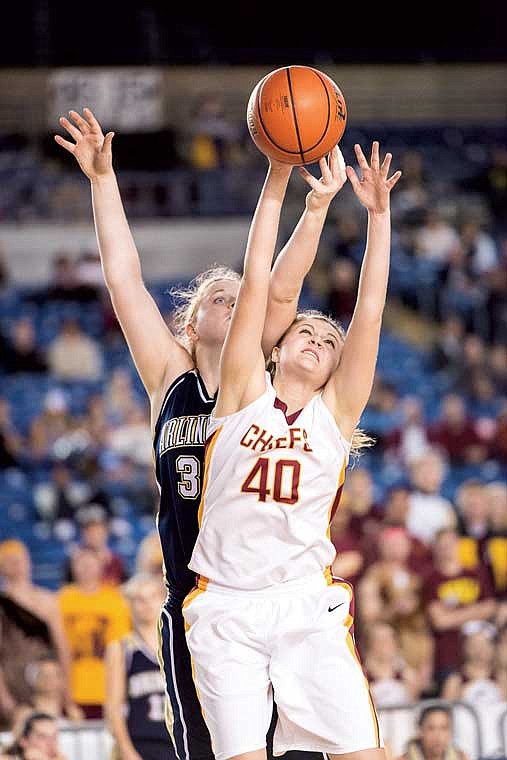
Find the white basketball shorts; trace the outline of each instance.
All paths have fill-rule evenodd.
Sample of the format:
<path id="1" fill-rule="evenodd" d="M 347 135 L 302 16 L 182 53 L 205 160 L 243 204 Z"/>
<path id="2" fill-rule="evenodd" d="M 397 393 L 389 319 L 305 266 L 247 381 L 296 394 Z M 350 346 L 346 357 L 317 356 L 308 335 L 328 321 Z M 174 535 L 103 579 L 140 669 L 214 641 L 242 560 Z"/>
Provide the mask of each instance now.
<path id="1" fill-rule="evenodd" d="M 192 659 L 197 693 L 211 737 L 216 760 L 221 760 L 266 746 L 266 737 L 272 714 L 272 692 L 277 705 L 278 719 L 274 737 L 274 755 L 280 755 L 289 750 L 302 750 L 337 754 L 383 747 L 381 732 L 367 682 L 358 659 L 353 636 L 353 591 L 349 583 L 320 574 L 260 591 L 240 591 L 227 589 L 200 578 L 197 587 L 186 598 L 183 607 L 188 645 Z"/>

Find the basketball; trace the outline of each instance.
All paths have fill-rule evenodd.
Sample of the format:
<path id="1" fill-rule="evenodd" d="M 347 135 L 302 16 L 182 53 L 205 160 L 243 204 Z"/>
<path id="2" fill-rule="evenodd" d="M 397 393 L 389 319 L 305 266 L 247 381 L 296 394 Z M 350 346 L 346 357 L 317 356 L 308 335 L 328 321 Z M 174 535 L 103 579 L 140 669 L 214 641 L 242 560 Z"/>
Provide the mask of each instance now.
<path id="1" fill-rule="evenodd" d="M 317 69 L 307 66 L 293 65 L 274 70 L 261 79 L 252 91 L 247 108 L 247 123 L 250 134 L 257 148 L 267 156 L 291 165 L 309 164 L 317 161 L 331 151 L 341 138 L 345 129 L 347 118 L 347 108 L 342 92 L 332 79 Z"/>

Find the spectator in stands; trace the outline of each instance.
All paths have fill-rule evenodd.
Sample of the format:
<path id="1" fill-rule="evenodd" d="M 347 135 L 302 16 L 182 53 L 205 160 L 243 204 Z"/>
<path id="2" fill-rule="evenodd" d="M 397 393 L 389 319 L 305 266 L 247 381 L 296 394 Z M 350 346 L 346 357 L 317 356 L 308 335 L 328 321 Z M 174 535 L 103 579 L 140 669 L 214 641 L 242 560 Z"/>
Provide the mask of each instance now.
<path id="1" fill-rule="evenodd" d="M 496 225 L 501 229 L 506 230 L 507 210 L 507 148 L 503 145 L 495 145 L 492 151 L 491 160 L 488 166 L 483 169 L 470 181 L 466 183 L 470 189 L 481 193 L 486 197 Z"/>
<path id="2" fill-rule="evenodd" d="M 409 511 L 411 490 L 403 481 L 394 484 L 387 492 L 381 513 L 381 518 L 379 522 L 379 531 L 385 527 L 400 527 L 406 530 L 407 519 Z M 408 560 L 408 565 L 413 572 L 419 575 L 423 573 L 426 568 L 431 562 L 431 552 L 427 545 L 415 537 L 409 534 L 410 542 L 410 552 Z M 377 560 L 379 556 L 378 545 L 378 535 L 375 541 L 375 546 L 370 547 Z"/>
<path id="3" fill-rule="evenodd" d="M 384 622 L 393 626 L 398 633 L 402 656 L 420 674 L 421 682 L 429 683 L 432 667 L 432 640 L 423 611 L 421 601 L 421 578 L 411 571 L 408 563 L 411 547 L 411 540 L 404 527 L 383 527 L 378 537 L 380 560 L 371 564 L 358 585 L 358 605 L 364 629 L 377 622 Z"/>
<path id="4" fill-rule="evenodd" d="M 108 438 L 108 448 L 122 458 L 139 467 L 147 467 L 153 464 L 153 440 L 149 422 L 149 411 L 136 404 L 125 413 L 124 420 L 111 431 Z"/>
<path id="5" fill-rule="evenodd" d="M 488 360 L 485 343 L 481 337 L 474 334 L 470 333 L 465 336 L 463 343 L 463 348 L 462 361 L 453 391 L 467 396 L 471 396 L 473 383 L 475 377 L 484 373 Z"/>
<path id="6" fill-rule="evenodd" d="M 31 560 L 26 546 L 20 541 L 11 539 L 0 543 L 0 578 L 1 582 L 0 605 L 0 623 L 2 634 L 0 641 L 0 721 L 5 725 L 9 724 L 18 705 L 29 702 L 32 688 L 26 679 L 26 666 L 43 654 L 51 653 L 56 656 L 63 672 L 66 686 L 65 695 L 65 706 L 72 710 L 69 682 L 70 655 L 55 594 L 48 590 L 33 584 L 31 577 Z"/>
<path id="7" fill-rule="evenodd" d="M 417 538 L 424 543 L 431 544 L 436 533 L 442 528 L 455 525 L 456 521 L 456 516 L 451 502 L 442 496 L 440 492 L 445 473 L 445 465 L 442 456 L 434 449 L 430 449 L 427 453 L 413 462 L 410 468 L 411 484 L 414 489 L 409 498 L 409 513 L 407 517 L 407 527 L 411 535 Z"/>
<path id="8" fill-rule="evenodd" d="M 489 505 L 490 535 L 486 544 L 487 561 L 491 569 L 496 596 L 500 603 L 497 616 L 497 625 L 502 626 L 507 620 L 507 485 L 500 481 L 495 481 L 484 486 L 484 495 Z"/>
<path id="9" fill-rule="evenodd" d="M 405 661 L 401 653 L 395 628 L 384 622 L 378 622 L 368 627 L 366 637 L 364 663 L 375 707 L 379 709 L 409 704 L 417 700 L 421 692 L 421 684 L 417 671 L 409 666 Z"/>
<path id="10" fill-rule="evenodd" d="M 48 714 L 57 719 L 65 719 L 73 721 L 79 721 L 83 719 L 83 713 L 77 706 L 66 703 L 66 685 L 64 676 L 59 662 L 53 655 L 47 654 L 40 657 L 35 661 L 26 666 L 26 680 L 32 688 L 31 696 L 29 705 L 22 705 L 16 712 L 16 724 L 19 724 L 20 717 L 24 717 L 34 710 Z"/>
<path id="11" fill-rule="evenodd" d="M 0 760 L 65 760 L 64 756 L 58 750 L 58 727 L 57 722 L 53 716 L 44 712 L 31 712 L 24 720 L 13 743 L 2 751 Z"/>
<path id="12" fill-rule="evenodd" d="M 486 497 L 484 485 L 479 479 L 469 479 L 464 481 L 458 489 L 456 495 L 456 503 L 459 512 L 458 523 L 458 531 L 461 537 L 460 544 L 460 557 L 464 566 L 474 566 L 478 562 L 486 564 L 486 544 L 490 531 L 490 503 Z M 467 539 L 469 540 L 470 548 L 466 549 Z"/>
<path id="13" fill-rule="evenodd" d="M 507 236 L 501 242 L 501 260 L 499 265 L 496 270 L 487 275 L 487 283 L 488 289 L 485 297 L 484 314 L 487 320 L 487 336 L 491 343 L 507 344 Z"/>
<path id="14" fill-rule="evenodd" d="M 388 433 L 384 440 L 384 445 L 389 460 L 394 460 L 406 467 L 426 453 L 429 447 L 426 425 L 424 419 L 424 411 L 421 400 L 414 396 L 407 396 L 402 399 L 401 406 L 402 419 L 400 425 Z"/>
<path id="15" fill-rule="evenodd" d="M 129 604 L 133 622 L 133 631 L 119 640 L 110 642 L 106 650 L 106 681 L 107 687 L 105 713 L 110 730 L 116 742 L 118 755 L 124 760 L 175 760 L 174 748 L 165 724 L 165 683 L 157 657 L 159 646 L 157 633 L 161 607 L 164 597 L 163 591 L 158 579 L 150 575 L 135 575 L 124 585 L 123 592 Z"/>
<path id="16" fill-rule="evenodd" d="M 503 344 L 492 345 L 489 350 L 488 363 L 488 368 L 490 376 L 495 386 L 496 394 L 499 396 L 507 397 L 507 346 Z"/>
<path id="17" fill-rule="evenodd" d="M 428 181 L 423 168 L 423 159 L 421 153 L 416 150 L 406 150 L 400 158 L 400 167 L 402 171 L 402 176 L 398 184 L 399 190 L 392 202 L 392 208 L 393 220 L 402 225 L 412 226 L 423 222 L 429 198 Z"/>
<path id="18" fill-rule="evenodd" d="M 459 238 L 458 234 L 454 228 L 444 217 L 441 211 L 436 207 L 432 207 L 427 210 L 424 223 L 417 229 L 414 242 L 416 255 L 422 258 L 440 265 L 445 266 L 449 260 L 452 253 L 459 243 Z"/>
<path id="19" fill-rule="evenodd" d="M 136 574 L 149 574 L 156 577 L 164 588 L 165 584 L 163 570 L 163 556 L 158 531 L 154 530 L 145 536 L 140 543 L 137 549 L 135 564 Z"/>
<path id="20" fill-rule="evenodd" d="M 66 252 L 61 252 L 56 254 L 53 260 L 49 287 L 44 290 L 38 300 L 61 301 L 79 301 L 79 285 L 76 268 L 76 264 L 73 258 Z"/>
<path id="21" fill-rule="evenodd" d="M 97 342 L 83 332 L 77 322 L 72 319 L 65 319 L 62 324 L 60 331 L 49 347 L 47 356 L 51 374 L 58 379 L 67 381 L 74 380 L 99 380 L 103 370 L 103 362 L 100 348 Z"/>
<path id="22" fill-rule="evenodd" d="M 91 503 L 80 508 L 76 515 L 80 528 L 80 540 L 79 547 L 92 550 L 99 560 L 102 568 L 102 583 L 114 586 L 121 584 L 126 578 L 126 572 L 123 561 L 120 556 L 112 551 L 108 545 L 110 532 L 107 513 L 101 505 Z M 65 574 L 68 581 L 72 580 L 71 561 Z"/>
<path id="23" fill-rule="evenodd" d="M 237 126 L 226 116 L 221 96 L 217 93 L 209 92 L 199 98 L 195 110 L 187 127 L 191 136 L 189 152 L 190 163 L 193 168 L 204 170 L 214 169 L 230 165 L 234 158 L 234 149 L 237 145 L 239 136 Z"/>
<path id="24" fill-rule="evenodd" d="M 398 760 L 468 760 L 467 755 L 453 745 L 452 736 L 452 718 L 450 708 L 443 705 L 431 705 L 423 708 L 418 719 L 418 737 L 409 742 L 406 753 L 401 756 Z"/>
<path id="25" fill-rule="evenodd" d="M 454 529 L 447 528 L 439 531 L 435 539 L 433 554 L 433 568 L 425 578 L 424 589 L 424 600 L 435 641 L 435 678 L 438 689 L 451 673 L 459 671 L 462 663 L 461 633 L 462 627 L 467 622 L 493 619 L 496 611 L 496 606 L 488 576 L 480 565 L 476 568 L 463 568 L 459 559 L 458 536 Z"/>
<path id="26" fill-rule="evenodd" d="M 74 582 L 61 588 L 58 595 L 60 608 L 63 618 L 65 631 L 71 652 L 71 684 L 74 701 L 81 707 L 87 719 L 102 719 L 105 696 L 105 681 L 104 658 L 105 650 L 108 643 L 126 634 L 130 629 L 130 618 L 128 608 L 121 594 L 116 588 L 103 584 L 102 579 L 103 568 L 100 559 L 92 549 L 81 547 L 72 555 L 72 573 Z"/>
<path id="27" fill-rule="evenodd" d="M 463 320 L 456 314 L 451 314 L 444 319 L 440 327 L 432 352 L 432 364 L 435 369 L 444 371 L 452 380 L 457 381 L 462 369 L 464 355 L 463 346 L 465 335 L 465 326 Z"/>
<path id="28" fill-rule="evenodd" d="M 505 482 L 501 481 L 494 481 L 484 486 L 485 496 L 489 503 L 489 514 L 492 534 L 496 536 L 507 537 L 507 486 Z"/>
<path id="29" fill-rule="evenodd" d="M 104 394 L 104 400 L 107 417 L 114 426 L 123 423 L 130 412 L 138 403 L 134 393 L 131 374 L 124 368 L 119 368 L 115 369 L 112 373 Z"/>
<path id="30" fill-rule="evenodd" d="M 494 670 L 496 629 L 493 625 L 484 621 L 467 622 L 463 627 L 463 663 L 459 672 L 452 673 L 444 682 L 442 689 L 442 698 L 451 701 L 462 701 L 475 706 L 499 704 L 505 700 L 507 695 L 503 693 L 503 684 L 497 683 Z"/>
<path id="31" fill-rule="evenodd" d="M 19 466 L 21 453 L 23 449 L 21 437 L 15 429 L 11 420 L 11 408 L 9 402 L 4 398 L 0 397 L 0 470 L 3 470 Z"/>
<path id="32" fill-rule="evenodd" d="M 34 499 L 37 510 L 42 519 L 52 526 L 56 537 L 64 541 L 71 539 L 75 533 L 75 519 L 77 510 L 91 500 L 91 491 L 88 483 L 78 480 L 68 465 L 63 462 L 56 462 L 50 472 L 50 480 L 36 484 L 34 488 Z"/>
<path id="33" fill-rule="evenodd" d="M 377 522 L 375 513 L 374 492 L 374 486 L 371 474 L 365 467 L 352 468 L 344 484 L 343 502 L 349 506 L 351 514 L 350 526 L 350 531 L 361 541 L 369 536 L 371 532 L 376 532 Z"/>
<path id="34" fill-rule="evenodd" d="M 9 286 L 10 282 L 10 275 L 5 255 L 5 251 L 2 244 L 0 244 L 0 294 L 4 294 L 7 290 Z"/>
<path id="35" fill-rule="evenodd" d="M 466 266 L 471 276 L 481 278 L 483 275 L 496 269 L 498 262 L 498 253 L 496 244 L 491 235 L 481 229 L 479 221 L 472 218 L 468 218 L 460 225 L 460 241 L 463 248 L 466 259 Z"/>
<path id="36" fill-rule="evenodd" d="M 11 339 L 6 361 L 5 371 L 9 373 L 42 373 L 47 371 L 48 367 L 46 360 L 36 345 L 36 338 L 33 323 L 31 319 L 25 317 L 19 319 L 14 323 L 11 334 Z"/>
<path id="37" fill-rule="evenodd" d="M 334 250 L 334 254 L 337 259 L 347 259 L 358 262 L 362 254 L 364 247 L 364 243 L 362 227 L 357 216 L 354 212 L 349 212 L 345 214 L 339 212 L 336 222 L 336 235 L 333 246 Z"/>
<path id="38" fill-rule="evenodd" d="M 363 569 L 364 563 L 364 555 L 361 549 L 360 537 L 355 532 L 350 529 L 351 513 L 350 507 L 348 502 L 344 499 L 344 503 L 339 506 L 334 515 L 330 526 L 331 534 L 331 539 L 336 550 L 336 556 L 332 566 L 332 570 L 333 576 L 346 579 L 354 585 L 358 579 Z"/>
<path id="39" fill-rule="evenodd" d="M 34 418 L 31 424 L 29 436 L 29 455 L 36 460 L 51 459 L 54 453 L 53 447 L 58 439 L 73 430 L 74 424 L 68 405 L 66 395 L 59 388 L 53 388 L 45 395 L 43 408 L 40 414 Z"/>
<path id="40" fill-rule="evenodd" d="M 473 420 L 468 415 L 464 400 L 456 394 L 447 394 L 442 402 L 440 419 L 428 427 L 428 441 L 442 448 L 446 453 L 451 465 L 475 464 L 484 462 L 487 457 L 488 451 L 487 445 L 482 439 Z"/>
<path id="41" fill-rule="evenodd" d="M 505 622 L 502 627 L 499 629 L 496 641 L 495 656 L 494 671 L 496 675 L 496 679 L 506 702 L 507 700 L 507 625 Z"/>
<path id="42" fill-rule="evenodd" d="M 328 289 L 326 309 L 333 317 L 341 322 L 348 324 L 354 310 L 358 275 L 357 267 L 354 261 L 346 258 L 341 257 L 335 259 L 331 265 L 328 274 Z"/>
<path id="43" fill-rule="evenodd" d="M 76 265 L 76 277 L 79 288 L 79 300 L 93 302 L 98 300 L 104 287 L 102 268 L 98 251 L 84 251 L 79 256 Z"/>
<path id="44" fill-rule="evenodd" d="M 507 464 L 507 402 L 504 401 L 496 416 L 493 434 L 490 439 L 490 452 L 492 456 L 503 464 Z"/>

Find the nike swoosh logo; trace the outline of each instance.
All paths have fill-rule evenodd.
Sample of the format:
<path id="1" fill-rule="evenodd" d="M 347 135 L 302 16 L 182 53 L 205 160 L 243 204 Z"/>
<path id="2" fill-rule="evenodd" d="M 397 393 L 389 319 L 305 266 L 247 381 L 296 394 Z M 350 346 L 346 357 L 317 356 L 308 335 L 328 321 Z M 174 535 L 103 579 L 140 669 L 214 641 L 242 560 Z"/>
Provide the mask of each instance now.
<path id="1" fill-rule="evenodd" d="M 332 612 L 333 611 L 344 604 L 344 602 L 342 602 L 333 607 L 328 607 L 328 612 Z"/>

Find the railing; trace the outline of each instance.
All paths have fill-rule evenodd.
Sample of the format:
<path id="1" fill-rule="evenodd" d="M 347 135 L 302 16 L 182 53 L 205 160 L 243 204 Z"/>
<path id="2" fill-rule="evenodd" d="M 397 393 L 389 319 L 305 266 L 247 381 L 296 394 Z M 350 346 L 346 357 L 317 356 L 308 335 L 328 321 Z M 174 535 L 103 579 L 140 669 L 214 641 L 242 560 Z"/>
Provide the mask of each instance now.
<path id="1" fill-rule="evenodd" d="M 457 747 L 466 753 L 471 760 L 477 760 L 481 758 L 497 756 L 501 753 L 507 753 L 507 709 L 505 703 L 497 705 L 485 705 L 481 707 L 475 707 L 463 702 L 456 702 L 451 705 L 453 721 L 453 740 Z M 407 742 L 417 734 L 417 718 L 422 708 L 432 705 L 450 704 L 437 700 L 429 700 L 413 705 L 400 705 L 379 710 L 379 715 L 385 741 L 389 743 L 394 756 L 397 757 L 405 751 Z"/>
<path id="2" fill-rule="evenodd" d="M 496 757 L 507 754 L 507 707 L 505 703 L 497 705 L 489 705 L 477 708 L 462 702 L 458 702 L 451 705 L 453 720 L 453 740 L 456 746 L 467 754 L 470 760 L 478 760 L 489 757 Z M 110 760 L 113 743 L 113 739 L 102 721 L 87 721 L 82 723 L 63 723 L 60 729 L 60 749 L 67 760 Z M 379 710 L 379 716 L 385 741 L 389 744 L 393 757 L 397 758 L 405 751 L 408 741 L 417 734 L 417 718 L 422 708 L 432 705 L 450 704 L 435 700 L 429 700 L 412 705 L 400 705 Z M 0 734 L 0 742 L 3 748 L 10 740 L 9 734 Z"/>

